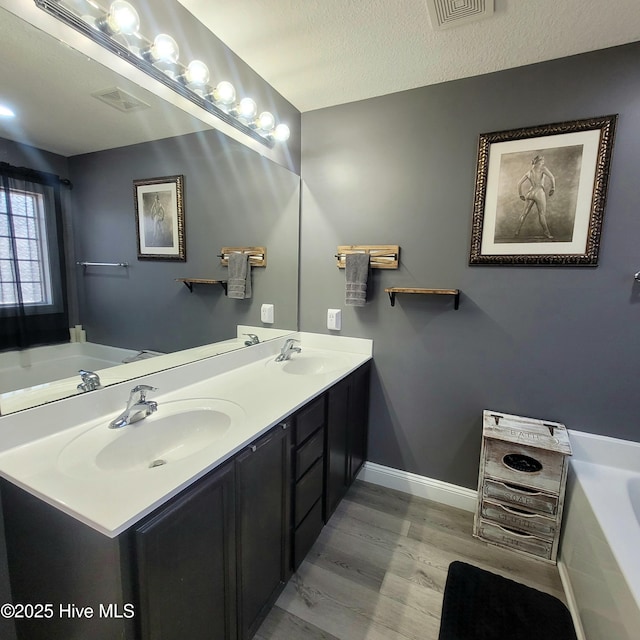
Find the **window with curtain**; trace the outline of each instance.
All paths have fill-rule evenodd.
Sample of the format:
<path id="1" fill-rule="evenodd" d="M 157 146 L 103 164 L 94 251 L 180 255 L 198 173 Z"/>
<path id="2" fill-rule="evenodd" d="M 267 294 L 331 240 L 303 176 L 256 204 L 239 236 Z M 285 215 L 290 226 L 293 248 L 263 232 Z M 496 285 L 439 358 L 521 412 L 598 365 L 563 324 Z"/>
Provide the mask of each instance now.
<path id="1" fill-rule="evenodd" d="M 51 174 L 15 167 L 0 162 L 0 349 L 22 348 L 67 341 L 69 337 L 61 203 L 59 178 Z"/>

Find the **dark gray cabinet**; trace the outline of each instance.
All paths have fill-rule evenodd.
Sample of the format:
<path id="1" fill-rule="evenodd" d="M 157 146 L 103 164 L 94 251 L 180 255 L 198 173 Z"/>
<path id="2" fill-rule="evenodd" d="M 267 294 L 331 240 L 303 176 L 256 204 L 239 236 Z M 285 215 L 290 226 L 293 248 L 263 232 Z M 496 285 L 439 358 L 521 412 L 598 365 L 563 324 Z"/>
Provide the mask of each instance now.
<path id="1" fill-rule="evenodd" d="M 324 478 L 324 458 L 326 411 L 326 396 L 322 395 L 297 412 L 290 420 L 293 433 L 293 446 L 291 542 L 292 546 L 291 563 L 293 570 L 297 569 L 317 538 L 324 524 L 322 514 Z"/>
<path id="2" fill-rule="evenodd" d="M 324 519 L 328 521 L 349 488 L 366 459 L 368 420 L 370 364 L 366 363 L 354 372 L 327 391 L 327 407 L 325 465 L 325 496 Z"/>
<path id="3" fill-rule="evenodd" d="M 138 596 L 137 618 L 141 639 L 146 640 L 171 640 L 179 638 L 222 640 L 236 637 L 236 579 L 234 481 L 234 464 L 229 463 L 211 474 L 194 488 L 136 528 L 133 535 Z"/>
<path id="4" fill-rule="evenodd" d="M 289 577 L 290 463 L 290 430 L 287 423 L 283 423 L 255 442 L 236 457 L 237 569 L 238 637 L 242 640 L 247 640 L 252 637 L 277 598 Z"/>

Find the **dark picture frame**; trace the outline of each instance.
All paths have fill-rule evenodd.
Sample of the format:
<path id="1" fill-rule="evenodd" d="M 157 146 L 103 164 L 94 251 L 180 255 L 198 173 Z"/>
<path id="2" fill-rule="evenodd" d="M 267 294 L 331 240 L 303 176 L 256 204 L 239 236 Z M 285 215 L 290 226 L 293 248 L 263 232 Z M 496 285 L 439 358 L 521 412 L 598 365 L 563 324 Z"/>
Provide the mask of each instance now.
<path id="1" fill-rule="evenodd" d="M 617 115 L 600 117 L 483 134 L 479 139 L 469 264 L 597 266 L 600 241 Z"/>
<path id="2" fill-rule="evenodd" d="M 186 261 L 184 194 L 184 175 L 176 175 L 149 179 L 134 180 L 134 195 L 138 252 L 138 260 L 165 260 Z"/>

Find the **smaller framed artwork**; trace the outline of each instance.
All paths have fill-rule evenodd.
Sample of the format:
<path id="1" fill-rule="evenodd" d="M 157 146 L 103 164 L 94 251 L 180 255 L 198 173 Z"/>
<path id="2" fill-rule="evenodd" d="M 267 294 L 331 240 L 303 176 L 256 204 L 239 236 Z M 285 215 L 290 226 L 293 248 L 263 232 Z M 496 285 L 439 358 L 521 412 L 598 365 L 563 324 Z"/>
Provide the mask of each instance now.
<path id="1" fill-rule="evenodd" d="M 598 255 L 617 115 L 601 117 L 480 135 L 479 141 L 470 256 L 469 264 L 597 266 Z"/>
<path id="2" fill-rule="evenodd" d="M 177 175 L 150 179 L 134 181 L 134 195 L 138 249 L 138 259 L 186 261 L 185 235 L 184 188 L 184 176 Z"/>

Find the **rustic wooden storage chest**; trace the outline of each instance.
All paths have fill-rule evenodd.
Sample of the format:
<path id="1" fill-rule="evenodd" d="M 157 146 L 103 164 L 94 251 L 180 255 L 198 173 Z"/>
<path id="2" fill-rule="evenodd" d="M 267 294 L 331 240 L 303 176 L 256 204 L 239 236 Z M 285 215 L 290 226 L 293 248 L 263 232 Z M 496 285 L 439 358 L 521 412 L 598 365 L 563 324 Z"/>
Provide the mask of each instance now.
<path id="1" fill-rule="evenodd" d="M 493 544 L 555 563 L 559 541 L 568 464 L 571 448 L 566 428 L 563 424 L 484 410 L 483 415 L 483 431 L 478 488 L 478 499 L 474 522 L 473 535 Z"/>

